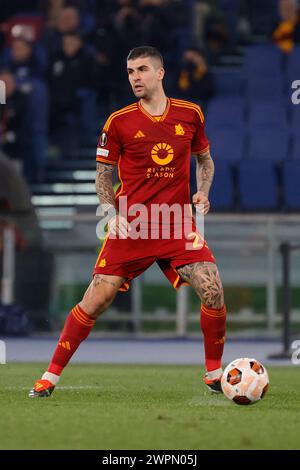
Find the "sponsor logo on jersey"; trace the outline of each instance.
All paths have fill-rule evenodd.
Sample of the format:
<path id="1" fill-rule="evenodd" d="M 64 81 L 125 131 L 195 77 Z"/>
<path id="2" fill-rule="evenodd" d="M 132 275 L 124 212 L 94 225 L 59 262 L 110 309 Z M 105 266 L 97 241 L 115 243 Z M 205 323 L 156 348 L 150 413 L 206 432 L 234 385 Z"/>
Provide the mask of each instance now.
<path id="1" fill-rule="evenodd" d="M 97 156 L 99 156 L 108 157 L 109 153 L 109 150 L 100 148 L 98 148 L 96 154 L 97 152 Z"/>
<path id="2" fill-rule="evenodd" d="M 151 151 L 151 157 L 154 162 L 160 165 L 166 165 L 170 163 L 173 160 L 174 156 L 174 151 L 172 147 L 169 144 L 165 143 L 159 143 L 154 145 Z"/>
<path id="3" fill-rule="evenodd" d="M 140 138 L 145 137 L 144 133 L 140 130 L 139 130 L 134 137 L 135 138 Z"/>

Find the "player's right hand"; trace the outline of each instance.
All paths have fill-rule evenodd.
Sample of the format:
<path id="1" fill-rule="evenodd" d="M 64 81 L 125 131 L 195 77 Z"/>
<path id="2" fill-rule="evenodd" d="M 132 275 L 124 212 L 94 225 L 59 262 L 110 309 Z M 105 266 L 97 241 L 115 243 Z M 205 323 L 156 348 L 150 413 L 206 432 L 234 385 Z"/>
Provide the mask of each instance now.
<path id="1" fill-rule="evenodd" d="M 119 238 L 125 239 L 128 238 L 129 233 L 131 229 L 130 225 L 126 218 L 118 214 L 112 217 L 108 223 L 108 227 L 109 233 Z"/>

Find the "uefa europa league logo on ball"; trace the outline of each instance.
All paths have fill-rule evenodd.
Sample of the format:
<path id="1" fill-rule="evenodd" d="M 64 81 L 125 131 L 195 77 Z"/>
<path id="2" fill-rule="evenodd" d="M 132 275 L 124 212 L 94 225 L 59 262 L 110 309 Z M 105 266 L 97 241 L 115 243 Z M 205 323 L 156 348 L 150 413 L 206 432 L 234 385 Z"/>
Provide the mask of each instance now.
<path id="1" fill-rule="evenodd" d="M 0 80 L 0 104 L 6 104 L 6 89 L 4 81 Z"/>

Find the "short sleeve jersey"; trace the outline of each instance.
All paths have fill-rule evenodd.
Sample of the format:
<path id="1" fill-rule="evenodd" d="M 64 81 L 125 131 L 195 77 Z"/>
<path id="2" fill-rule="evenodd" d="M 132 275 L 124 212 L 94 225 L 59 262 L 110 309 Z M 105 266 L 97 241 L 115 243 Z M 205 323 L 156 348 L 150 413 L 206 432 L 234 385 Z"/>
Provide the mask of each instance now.
<path id="1" fill-rule="evenodd" d="M 128 206 L 135 204 L 143 204 L 148 207 L 152 204 L 190 204 L 189 186 L 190 176 L 190 158 L 192 153 L 204 153 L 210 148 L 204 129 L 204 119 L 203 114 L 199 106 L 191 102 L 175 99 L 168 99 L 166 109 L 163 115 L 159 117 L 151 116 L 142 106 L 140 102 L 132 104 L 112 114 L 105 123 L 97 148 L 96 161 L 104 163 L 118 165 L 119 175 L 121 183 L 116 196 L 117 208 L 120 195 L 126 195 Z"/>

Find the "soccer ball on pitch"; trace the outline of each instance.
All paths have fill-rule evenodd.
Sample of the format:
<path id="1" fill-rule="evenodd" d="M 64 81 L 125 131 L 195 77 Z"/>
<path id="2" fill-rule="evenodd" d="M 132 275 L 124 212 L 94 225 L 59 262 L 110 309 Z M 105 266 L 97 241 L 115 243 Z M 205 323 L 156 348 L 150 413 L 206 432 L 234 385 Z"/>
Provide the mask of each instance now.
<path id="1" fill-rule="evenodd" d="M 248 405 L 256 402 L 263 398 L 267 391 L 269 386 L 269 379 L 268 374 L 264 366 L 258 361 L 252 358 L 240 358 L 231 362 L 225 369 L 222 376 L 221 384 L 224 395 L 229 399 L 240 405 Z"/>

